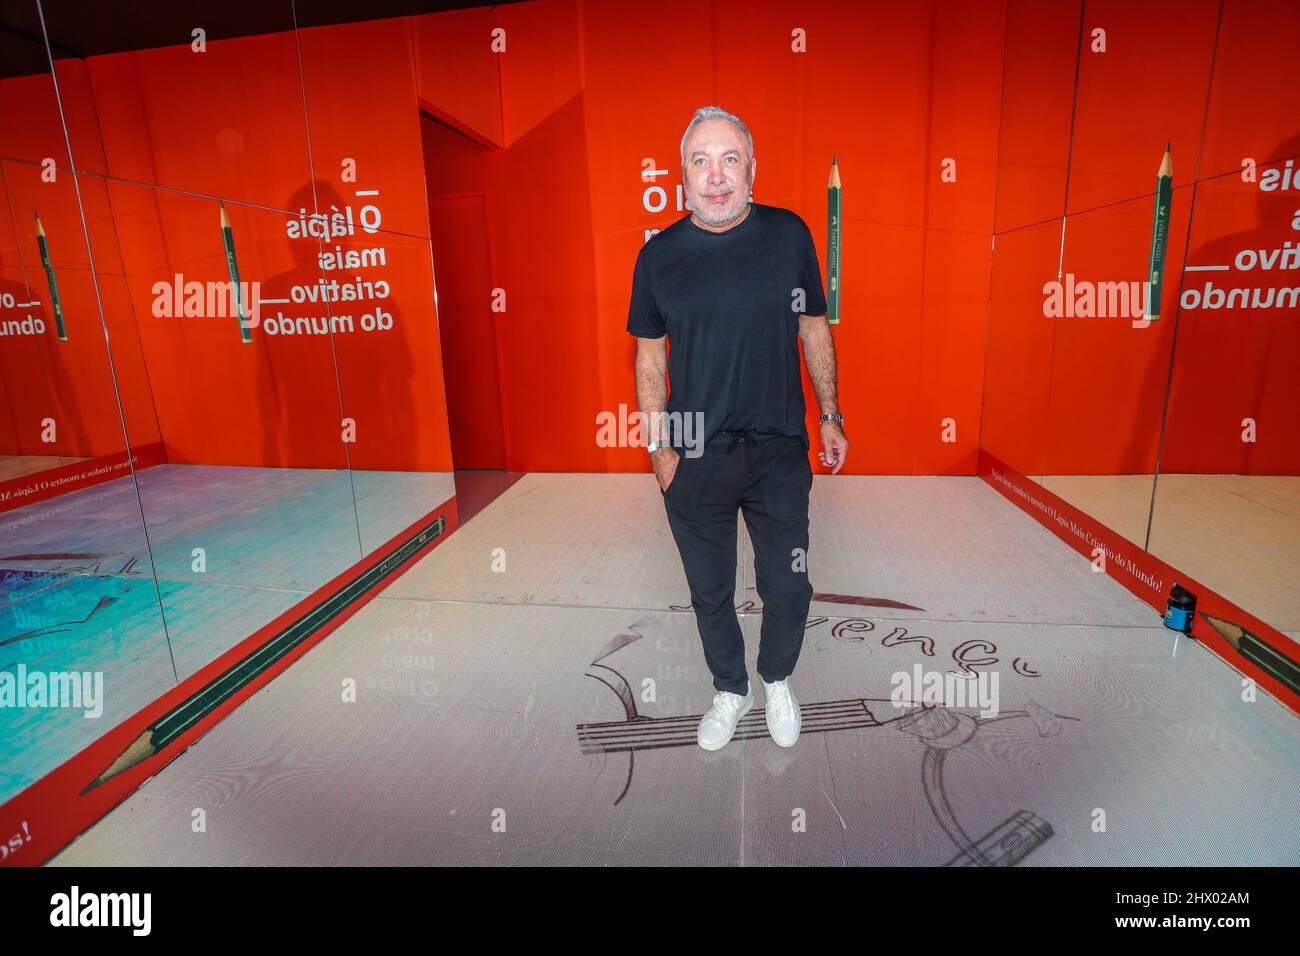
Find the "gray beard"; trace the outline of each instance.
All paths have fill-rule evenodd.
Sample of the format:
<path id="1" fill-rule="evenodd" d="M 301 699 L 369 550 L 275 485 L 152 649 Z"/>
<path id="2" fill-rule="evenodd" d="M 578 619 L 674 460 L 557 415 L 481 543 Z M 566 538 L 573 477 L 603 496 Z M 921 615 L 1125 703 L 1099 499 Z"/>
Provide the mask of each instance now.
<path id="1" fill-rule="evenodd" d="M 735 221 L 745 214 L 747 206 L 752 200 L 746 199 L 734 213 L 715 216 L 707 215 L 705 211 L 697 207 L 693 207 L 694 214 L 703 222 L 711 226 L 719 226 L 726 225 Z"/>

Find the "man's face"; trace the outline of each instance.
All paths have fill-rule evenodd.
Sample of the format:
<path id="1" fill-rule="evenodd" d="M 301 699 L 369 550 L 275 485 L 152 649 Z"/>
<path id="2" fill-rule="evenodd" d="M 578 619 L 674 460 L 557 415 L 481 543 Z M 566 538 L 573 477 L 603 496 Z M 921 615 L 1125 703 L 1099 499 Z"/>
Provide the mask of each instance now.
<path id="1" fill-rule="evenodd" d="M 687 198 L 696 217 L 708 226 L 725 226 L 745 215 L 757 162 L 748 153 L 745 137 L 737 126 L 725 119 L 712 119 L 700 123 L 686 140 L 683 179 Z"/>

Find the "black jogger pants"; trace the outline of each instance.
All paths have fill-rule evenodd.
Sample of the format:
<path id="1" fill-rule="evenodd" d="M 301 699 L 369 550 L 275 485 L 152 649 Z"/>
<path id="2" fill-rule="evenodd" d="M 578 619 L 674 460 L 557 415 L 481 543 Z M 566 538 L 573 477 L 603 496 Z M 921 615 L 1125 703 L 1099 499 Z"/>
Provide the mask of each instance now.
<path id="1" fill-rule="evenodd" d="M 680 552 L 706 660 L 717 690 L 745 694 L 748 684 L 744 644 L 734 604 L 737 563 L 737 510 L 743 513 L 755 553 L 756 588 L 763 603 L 758 671 L 765 681 L 783 680 L 793 672 L 801 649 L 813 589 L 807 571 L 809 493 L 813 480 L 805 440 L 799 436 L 720 431 L 694 459 L 675 447 L 681 459 L 666 491 L 661 489 L 672 533 Z"/>

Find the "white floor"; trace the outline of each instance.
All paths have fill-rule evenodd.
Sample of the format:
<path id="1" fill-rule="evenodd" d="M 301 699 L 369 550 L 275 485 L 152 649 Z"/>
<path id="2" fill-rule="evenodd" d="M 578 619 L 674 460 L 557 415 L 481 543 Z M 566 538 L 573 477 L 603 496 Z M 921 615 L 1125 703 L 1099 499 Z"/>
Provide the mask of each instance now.
<path id="1" fill-rule="evenodd" d="M 1159 616 L 976 478 L 821 477 L 813 487 L 810 574 L 816 593 L 793 686 L 803 706 L 805 730 L 795 747 L 783 750 L 766 736 L 760 699 L 729 746 L 711 754 L 693 744 L 693 725 L 713 697 L 680 564 L 652 476 L 538 474 L 523 478 L 338 630 L 153 778 L 56 859 L 55 864 L 725 864 L 942 865 L 955 861 L 1031 865 L 1300 864 L 1300 724 L 1274 699 L 1241 702 L 1237 672 L 1197 644 L 1162 628 Z M 988 721 L 971 708 L 921 710 L 891 706 L 892 676 L 918 664 L 928 671 L 997 672 L 1000 714 Z M 761 614 L 744 532 L 737 598 L 753 671 Z M 206 811 L 206 832 L 192 832 L 195 809 Z M 341 700 L 348 680 L 356 681 L 358 701 Z"/>

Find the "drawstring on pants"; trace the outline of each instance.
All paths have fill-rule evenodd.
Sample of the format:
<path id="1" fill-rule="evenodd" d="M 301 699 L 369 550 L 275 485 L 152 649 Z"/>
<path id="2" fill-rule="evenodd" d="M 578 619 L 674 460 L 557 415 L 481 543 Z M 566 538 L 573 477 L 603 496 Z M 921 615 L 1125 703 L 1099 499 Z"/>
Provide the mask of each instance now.
<path id="1" fill-rule="evenodd" d="M 758 443 L 752 438 L 756 431 L 752 429 L 741 431 L 719 431 L 719 435 L 732 436 L 734 440 L 728 443 L 726 454 L 732 454 L 737 444 L 746 445 L 745 458 L 745 471 L 746 477 L 752 477 L 752 463 L 749 449 Z"/>

